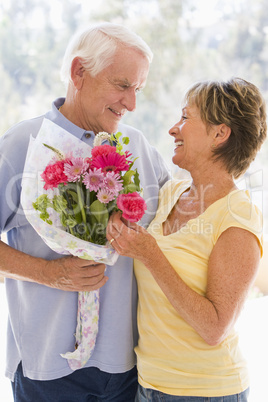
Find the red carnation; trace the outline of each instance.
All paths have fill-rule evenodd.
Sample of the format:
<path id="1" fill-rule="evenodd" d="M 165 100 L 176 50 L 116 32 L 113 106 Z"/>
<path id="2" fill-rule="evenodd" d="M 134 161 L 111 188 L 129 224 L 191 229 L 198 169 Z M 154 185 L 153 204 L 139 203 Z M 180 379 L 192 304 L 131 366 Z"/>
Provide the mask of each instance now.
<path id="1" fill-rule="evenodd" d="M 124 194 L 120 194 L 117 199 L 117 205 L 119 209 L 123 212 L 122 217 L 128 220 L 133 222 L 137 222 L 141 219 L 145 212 L 147 208 L 146 204 L 144 200 L 137 192 L 133 192 L 133 193 Z"/>
<path id="2" fill-rule="evenodd" d="M 52 165 L 48 165 L 45 169 L 43 173 L 41 175 L 42 178 L 45 182 L 44 189 L 46 190 L 54 188 L 57 188 L 59 184 L 63 183 L 66 184 L 68 179 L 64 172 L 64 165 L 66 162 L 66 160 L 61 160 L 59 161 L 58 161 Z"/>

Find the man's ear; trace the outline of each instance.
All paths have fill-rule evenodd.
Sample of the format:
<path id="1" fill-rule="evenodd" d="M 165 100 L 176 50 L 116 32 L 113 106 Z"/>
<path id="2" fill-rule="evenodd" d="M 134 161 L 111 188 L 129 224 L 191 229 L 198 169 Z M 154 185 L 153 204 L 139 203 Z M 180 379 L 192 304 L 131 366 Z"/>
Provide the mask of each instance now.
<path id="1" fill-rule="evenodd" d="M 80 61 L 79 57 L 75 57 L 72 62 L 71 69 L 71 78 L 74 85 L 77 90 L 80 90 L 82 87 L 84 78 L 84 74 L 85 70 Z"/>
<path id="2" fill-rule="evenodd" d="M 231 128 L 229 127 L 225 124 L 221 124 L 217 126 L 214 134 L 214 142 L 215 146 L 220 145 L 227 141 L 231 133 Z"/>

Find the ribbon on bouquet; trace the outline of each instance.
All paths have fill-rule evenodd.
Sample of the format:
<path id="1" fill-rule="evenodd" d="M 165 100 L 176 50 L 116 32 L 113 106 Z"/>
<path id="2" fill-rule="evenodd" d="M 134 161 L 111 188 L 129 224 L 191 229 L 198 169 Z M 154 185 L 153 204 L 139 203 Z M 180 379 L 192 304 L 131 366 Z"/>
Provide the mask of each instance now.
<path id="1" fill-rule="evenodd" d="M 60 254 L 77 256 L 81 258 L 112 265 L 117 261 L 118 255 L 110 245 L 108 241 L 106 245 L 97 245 L 78 238 L 67 232 L 61 224 L 57 213 L 51 210 L 50 218 L 52 222 L 52 226 L 40 219 L 39 212 L 34 209 L 33 204 L 37 197 L 43 194 L 48 194 L 54 190 L 45 190 L 41 175 L 45 168 L 52 159 L 53 153 L 51 150 L 43 145 L 44 143 L 59 150 L 64 154 L 72 153 L 75 157 L 89 157 L 91 154 L 91 147 L 65 130 L 49 120 L 45 118 L 35 139 L 31 136 L 28 148 L 22 180 L 21 204 L 26 218 L 47 245 L 54 251 Z M 93 352 L 98 331 L 99 313 L 99 290 L 88 292 L 78 292 L 78 303 L 76 337 L 75 350 L 61 355 L 64 358 L 66 358 L 71 369 L 75 370 L 84 366 Z"/>
<path id="2" fill-rule="evenodd" d="M 78 292 L 78 299 L 77 324 L 75 338 L 76 338 L 75 351 L 66 353 L 60 355 L 64 358 L 68 360 L 68 363 L 71 369 L 74 370 L 81 368 L 84 366 L 90 357 L 94 349 L 96 341 L 98 331 L 99 315 L 99 290 L 94 291 L 86 292 Z"/>

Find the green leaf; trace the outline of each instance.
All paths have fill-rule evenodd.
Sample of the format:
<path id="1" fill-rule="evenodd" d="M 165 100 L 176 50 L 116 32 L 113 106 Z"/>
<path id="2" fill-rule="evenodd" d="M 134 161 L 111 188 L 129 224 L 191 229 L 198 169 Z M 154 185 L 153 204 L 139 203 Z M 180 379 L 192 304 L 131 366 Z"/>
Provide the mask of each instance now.
<path id="1" fill-rule="evenodd" d="M 74 217 L 70 216 L 69 216 L 65 218 L 65 222 L 66 226 L 70 227 L 71 228 L 75 227 L 78 223 Z"/>
<path id="2" fill-rule="evenodd" d="M 138 158 L 137 156 L 130 164 L 129 167 L 130 171 L 131 170 L 135 162 Z"/>
<path id="3" fill-rule="evenodd" d="M 42 212 L 46 211 L 47 209 L 48 208 L 52 206 L 51 201 L 48 197 L 47 194 L 42 194 L 44 195 L 39 196 L 33 204 L 32 204 L 35 210 Z"/>
<path id="4" fill-rule="evenodd" d="M 103 204 L 98 200 L 92 204 L 93 207 L 90 215 L 88 215 L 89 226 L 89 230 L 91 237 L 91 241 L 94 243 L 102 245 L 106 244 L 107 241 L 106 236 L 106 228 L 108 223 L 109 215 L 108 211 L 107 210 L 106 205 Z"/>
<path id="5" fill-rule="evenodd" d="M 60 195 L 56 195 L 53 197 L 52 204 L 53 208 L 56 212 L 60 213 L 66 210 L 68 204 L 64 196 Z"/>
<path id="6" fill-rule="evenodd" d="M 60 220 L 63 226 L 69 228 L 67 229 L 71 229 L 74 228 L 77 224 L 77 223 L 76 219 L 72 216 L 68 216 L 64 213 L 60 213 Z"/>
<path id="7" fill-rule="evenodd" d="M 123 180 L 123 185 L 124 187 L 130 184 L 131 182 L 132 177 L 135 173 L 135 171 L 133 170 L 128 170 L 124 175 L 122 178 Z"/>
<path id="8" fill-rule="evenodd" d="M 46 212 L 42 212 L 44 213 L 40 213 L 40 218 L 44 221 L 50 225 L 52 225 L 52 221 L 48 218 L 50 217 L 48 213 Z"/>
<path id="9" fill-rule="evenodd" d="M 49 218 L 50 216 L 48 212 L 47 213 L 47 208 L 52 207 L 52 205 L 51 201 L 48 197 L 47 194 L 43 194 L 37 198 L 36 202 L 32 203 L 34 209 L 40 212 L 40 218 L 44 221 L 51 225 L 52 223 L 52 222 Z"/>
<path id="10" fill-rule="evenodd" d="M 76 192 L 71 190 L 66 190 L 66 194 L 67 192 L 72 198 L 73 200 L 77 205 L 78 201 L 78 196 Z"/>
<path id="11" fill-rule="evenodd" d="M 140 184 L 139 174 L 136 168 L 135 172 L 134 177 L 133 176 L 134 182 L 135 184 L 138 192 L 141 191 Z"/>
<path id="12" fill-rule="evenodd" d="M 83 221 L 81 213 L 77 212 L 79 213 L 74 213 L 74 219 L 76 220 L 77 224 L 83 223 L 81 222 Z"/>
<path id="13" fill-rule="evenodd" d="M 95 200 L 91 205 L 89 209 L 90 209 L 90 213 L 93 215 L 97 222 L 98 222 L 106 226 L 108 222 L 109 216 L 109 214 L 106 205 L 102 203 L 98 200 Z"/>
<path id="14" fill-rule="evenodd" d="M 138 191 L 138 190 L 135 184 L 131 182 L 131 183 L 124 187 L 124 192 L 125 194 L 130 193 L 132 193 Z"/>
<path id="15" fill-rule="evenodd" d="M 115 134 L 113 134 L 113 138 L 116 139 L 114 140 L 118 142 L 120 137 L 122 136 L 122 132 L 118 132 Z"/>
<path id="16" fill-rule="evenodd" d="M 129 138 L 127 137 L 123 137 L 122 142 L 124 143 L 122 144 L 128 145 L 129 143 Z"/>
<path id="17" fill-rule="evenodd" d="M 128 137 L 124 137 L 122 138 L 122 142 L 121 144 L 120 140 L 119 140 L 122 135 L 122 133 L 120 132 L 115 133 L 117 134 L 112 134 L 111 136 L 111 140 L 116 143 L 116 148 L 118 153 L 122 155 L 124 153 L 123 149 L 123 145 L 122 144 L 126 144 L 125 145 L 129 144 L 129 139 Z"/>

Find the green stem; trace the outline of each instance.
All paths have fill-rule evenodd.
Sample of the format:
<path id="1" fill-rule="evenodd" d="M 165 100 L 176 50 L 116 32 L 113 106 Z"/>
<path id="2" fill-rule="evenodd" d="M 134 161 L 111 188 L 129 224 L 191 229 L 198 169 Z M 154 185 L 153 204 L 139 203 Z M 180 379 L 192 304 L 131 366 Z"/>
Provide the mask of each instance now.
<path id="1" fill-rule="evenodd" d="M 80 182 L 77 182 L 77 191 L 78 199 L 79 209 L 80 209 L 83 222 L 85 225 L 87 235 L 91 235 L 90 234 L 88 230 L 87 224 L 86 215 L 84 207 L 84 203 L 82 191 L 80 184 Z"/>
<path id="2" fill-rule="evenodd" d="M 67 231 L 74 236 L 75 236 L 75 234 L 73 230 L 73 228 L 69 227 L 71 226 L 66 225 Z M 67 217 L 67 215 L 63 210 L 60 214 L 60 217 L 63 216 Z M 60 218 L 61 220 L 62 222 L 62 218 Z"/>

